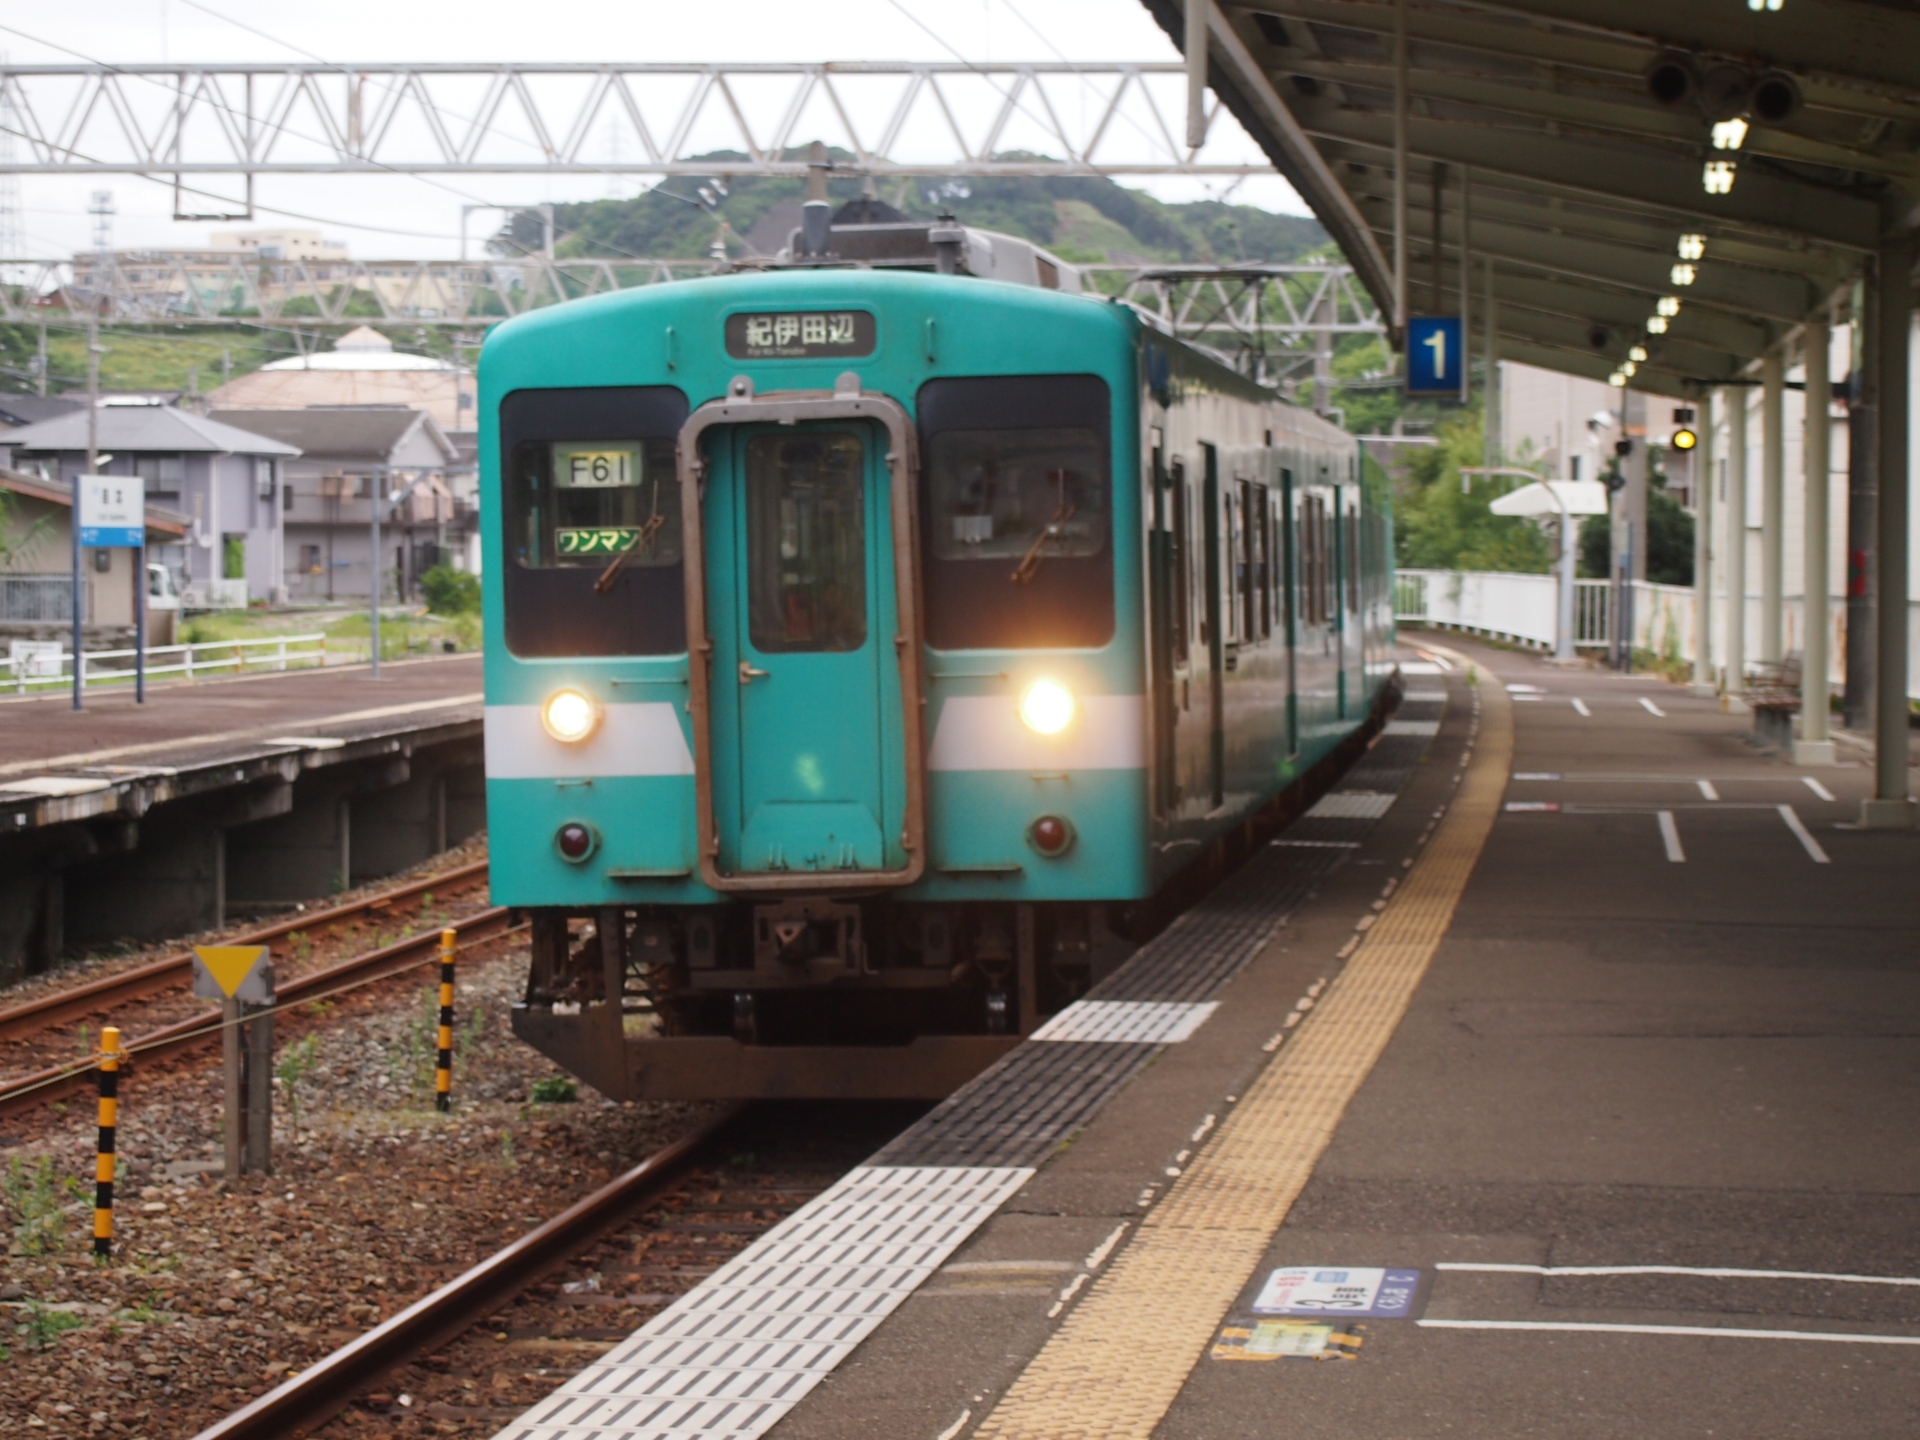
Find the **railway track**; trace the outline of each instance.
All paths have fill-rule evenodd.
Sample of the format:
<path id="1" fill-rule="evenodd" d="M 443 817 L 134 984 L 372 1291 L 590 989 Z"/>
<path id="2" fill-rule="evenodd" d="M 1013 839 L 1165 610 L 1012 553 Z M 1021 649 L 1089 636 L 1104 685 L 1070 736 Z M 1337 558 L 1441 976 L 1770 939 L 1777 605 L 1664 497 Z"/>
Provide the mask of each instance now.
<path id="1" fill-rule="evenodd" d="M 605 1350 L 831 1184 L 906 1121 L 900 1106 L 797 1107 L 819 1113 L 810 1121 L 790 1107 L 763 1104 L 734 1106 L 288 1381 L 202 1430 L 196 1440 L 287 1440 L 311 1433 L 349 1405 L 425 1417 L 456 1433 L 489 1434 L 564 1381 L 590 1353 Z M 571 1351 L 561 1367 L 529 1370 L 526 1353 L 548 1361 L 556 1349 Z M 581 1278 L 563 1284 L 554 1272 L 570 1262 Z M 366 1394 L 376 1385 L 394 1393 Z"/>
<path id="2" fill-rule="evenodd" d="M 187 1017 L 143 1031 L 130 1025 L 124 1007 L 185 986 L 191 979 L 192 954 L 184 951 L 143 966 L 50 993 L 0 1012 L 0 1042 L 35 1038 L 64 1023 L 96 1015 L 115 1015 L 130 1038 L 127 1047 L 136 1060 L 161 1061 L 218 1041 L 219 1011 L 197 1008 Z M 439 925 L 431 925 L 418 934 L 282 980 L 278 987 L 279 1006 L 290 1008 L 428 963 L 437 955 Z M 484 879 L 488 862 L 480 861 L 327 909 L 228 938 L 223 943 L 275 945 L 300 932 L 325 932 L 415 897 Z M 92 1083 L 92 1064 L 70 1062 L 41 1067 L 0 1080 L 0 1117 L 72 1095 Z M 459 934 L 463 951 L 503 936 L 511 929 L 506 908 L 488 907 L 447 923 Z"/>

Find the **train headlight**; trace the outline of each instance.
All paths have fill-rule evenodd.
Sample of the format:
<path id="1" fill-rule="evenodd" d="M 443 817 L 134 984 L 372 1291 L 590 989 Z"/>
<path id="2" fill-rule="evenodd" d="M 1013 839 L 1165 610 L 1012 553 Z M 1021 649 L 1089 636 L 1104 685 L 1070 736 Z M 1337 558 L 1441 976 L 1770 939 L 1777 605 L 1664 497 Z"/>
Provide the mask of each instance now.
<path id="1" fill-rule="evenodd" d="M 541 708 L 542 724 L 550 736 L 565 743 L 578 743 L 592 734 L 600 720 L 600 707 L 579 690 L 563 689 L 549 696 Z"/>
<path id="2" fill-rule="evenodd" d="M 1021 720 L 1032 730 L 1043 735 L 1053 735 L 1061 732 L 1073 721 L 1077 707 L 1075 697 L 1067 687 L 1051 679 L 1041 679 L 1034 682 L 1021 697 L 1018 708 Z"/>

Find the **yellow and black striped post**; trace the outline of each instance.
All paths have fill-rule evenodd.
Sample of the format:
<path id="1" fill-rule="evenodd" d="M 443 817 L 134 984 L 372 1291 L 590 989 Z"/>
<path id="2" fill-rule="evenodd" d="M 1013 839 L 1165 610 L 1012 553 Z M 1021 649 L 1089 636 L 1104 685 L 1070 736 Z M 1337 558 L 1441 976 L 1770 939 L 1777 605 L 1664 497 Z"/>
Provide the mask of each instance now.
<path id="1" fill-rule="evenodd" d="M 450 1098 L 454 1010 L 455 960 L 457 933 L 453 928 L 442 929 L 440 940 L 439 1020 L 436 1071 L 436 1108 L 443 1112 L 450 1111 Z"/>
<path id="2" fill-rule="evenodd" d="M 96 1169 L 96 1194 L 94 1218 L 94 1254 L 98 1260 L 111 1258 L 113 1226 L 112 1204 L 116 1161 L 117 1085 L 121 1059 L 120 1032 L 116 1027 L 105 1027 L 102 1032 L 99 1067 L 98 1134 Z"/>

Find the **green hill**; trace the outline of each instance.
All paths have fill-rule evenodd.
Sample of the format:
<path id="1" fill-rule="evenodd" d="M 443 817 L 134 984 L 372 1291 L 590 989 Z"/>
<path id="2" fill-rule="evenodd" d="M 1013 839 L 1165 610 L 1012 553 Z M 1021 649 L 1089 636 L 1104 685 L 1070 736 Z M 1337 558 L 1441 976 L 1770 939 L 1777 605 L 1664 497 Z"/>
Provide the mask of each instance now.
<path id="1" fill-rule="evenodd" d="M 880 186 L 876 197 L 916 220 L 951 213 L 966 224 L 1021 236 L 1078 263 L 1290 261 L 1328 245 L 1326 234 L 1315 219 L 1213 201 L 1169 205 L 1102 177 L 894 181 Z M 744 177 L 729 181 L 724 195 L 712 181 L 674 178 L 635 198 L 555 205 L 556 254 L 582 258 L 691 258 L 708 256 L 721 234 L 731 258 L 773 253 L 784 244 L 804 194 L 804 180 Z M 539 247 L 542 229 L 537 215 L 523 212 L 490 242 L 495 254 L 511 254 Z M 837 207 L 862 195 L 859 178 L 829 179 L 829 197 Z M 702 159 L 740 159 L 722 152 Z"/>

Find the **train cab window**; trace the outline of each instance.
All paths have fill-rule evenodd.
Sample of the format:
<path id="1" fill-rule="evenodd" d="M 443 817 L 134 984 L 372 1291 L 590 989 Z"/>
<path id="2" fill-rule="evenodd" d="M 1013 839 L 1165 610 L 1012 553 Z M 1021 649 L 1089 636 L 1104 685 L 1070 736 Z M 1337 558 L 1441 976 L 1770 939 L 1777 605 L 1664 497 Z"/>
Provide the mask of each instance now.
<path id="1" fill-rule="evenodd" d="M 937 649 L 1076 648 L 1104 645 L 1114 630 L 1109 397 L 1104 381 L 1083 375 L 935 380 L 920 389 L 918 403 L 922 442 L 922 520 L 928 643 Z"/>
<path id="2" fill-rule="evenodd" d="M 505 566 L 503 580 L 508 648 L 521 656 L 673 654 L 685 650 L 682 532 L 674 441 L 688 411 L 680 391 L 663 387 L 516 391 L 505 398 L 500 411 Z"/>

